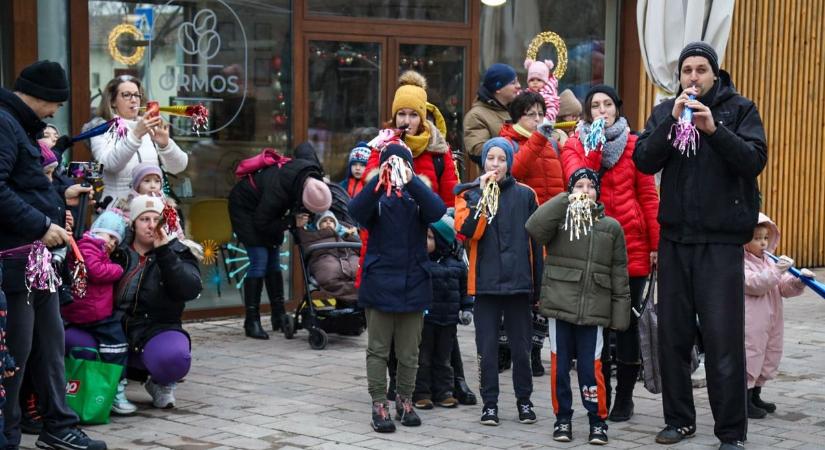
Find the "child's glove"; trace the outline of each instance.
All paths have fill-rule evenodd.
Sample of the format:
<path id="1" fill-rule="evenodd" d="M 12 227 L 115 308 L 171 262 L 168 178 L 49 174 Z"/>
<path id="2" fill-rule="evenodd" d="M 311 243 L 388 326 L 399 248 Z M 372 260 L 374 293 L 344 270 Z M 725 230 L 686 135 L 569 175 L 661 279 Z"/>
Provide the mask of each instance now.
<path id="1" fill-rule="evenodd" d="M 538 126 L 537 130 L 545 137 L 549 140 L 552 136 L 553 130 L 554 132 L 555 122 L 551 121 L 546 118 L 544 118 L 543 122 Z"/>
<path id="2" fill-rule="evenodd" d="M 787 271 L 794 264 L 794 260 L 789 257 L 785 255 L 781 255 L 776 263 L 776 267 L 783 273 Z"/>
<path id="3" fill-rule="evenodd" d="M 801 270 L 800 268 L 800 273 L 803 277 L 810 278 L 815 278 L 815 274 L 810 270 L 806 268 L 802 268 Z"/>
<path id="4" fill-rule="evenodd" d="M 459 312 L 459 322 L 463 325 L 469 325 L 472 323 L 473 315 L 472 311 L 467 310 L 463 310 Z"/>

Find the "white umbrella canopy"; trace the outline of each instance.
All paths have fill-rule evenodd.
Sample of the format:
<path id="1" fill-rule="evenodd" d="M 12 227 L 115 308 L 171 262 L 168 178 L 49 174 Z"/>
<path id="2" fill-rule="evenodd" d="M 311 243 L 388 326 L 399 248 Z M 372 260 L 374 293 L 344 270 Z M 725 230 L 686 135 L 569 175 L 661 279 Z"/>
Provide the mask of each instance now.
<path id="1" fill-rule="evenodd" d="M 704 41 L 713 47 L 718 54 L 720 66 L 724 57 L 733 17 L 734 0 L 639 0 L 637 4 L 637 14 L 638 34 L 642 57 L 648 77 L 658 89 L 656 101 L 657 104 L 665 98 L 675 96 L 679 86 L 678 67 L 679 54 L 686 44 L 697 41 Z"/>

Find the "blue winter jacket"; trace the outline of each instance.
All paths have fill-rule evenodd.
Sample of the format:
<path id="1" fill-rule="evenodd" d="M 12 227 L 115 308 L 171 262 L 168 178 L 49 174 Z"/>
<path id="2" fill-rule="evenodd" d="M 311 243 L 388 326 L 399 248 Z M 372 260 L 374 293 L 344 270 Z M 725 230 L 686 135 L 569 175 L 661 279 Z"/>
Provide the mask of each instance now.
<path id="1" fill-rule="evenodd" d="M 375 193 L 378 177 L 374 177 L 357 196 L 349 202 L 349 212 L 360 226 L 368 230 L 369 241 L 363 263 L 358 302 L 360 306 L 395 313 L 423 311 L 430 305 L 432 298 L 432 285 L 427 267 L 429 262 L 426 246 L 428 224 L 441 218 L 447 210 L 442 200 L 418 178 L 414 177 L 404 188 L 400 197 L 393 193 L 388 196 L 383 188 Z"/>

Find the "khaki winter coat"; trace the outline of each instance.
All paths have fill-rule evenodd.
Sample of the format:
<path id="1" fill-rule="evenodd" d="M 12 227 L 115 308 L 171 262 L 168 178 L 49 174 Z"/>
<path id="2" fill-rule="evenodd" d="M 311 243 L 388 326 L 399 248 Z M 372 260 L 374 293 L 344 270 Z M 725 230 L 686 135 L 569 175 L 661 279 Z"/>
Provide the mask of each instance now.
<path id="1" fill-rule="evenodd" d="M 579 325 L 597 325 L 623 331 L 630 325 L 630 302 L 625 241 L 622 227 L 615 219 L 604 216 L 603 205 L 598 203 L 593 209 L 594 225 L 587 235 L 571 241 L 569 231 L 563 229 L 567 208 L 569 204 L 568 193 L 564 191 L 539 207 L 528 220 L 525 226 L 530 235 L 540 244 L 546 245 L 547 255 L 545 260 L 540 299 L 540 311 L 542 315 Z"/>
<path id="2" fill-rule="evenodd" d="M 476 158 L 480 157 L 483 145 L 485 142 L 493 137 L 497 137 L 503 124 L 510 119 L 509 112 L 499 104 L 493 101 L 484 102 L 482 99 L 476 99 L 473 103 L 471 108 L 464 117 L 464 131 L 463 138 L 465 148 L 470 155 Z"/>

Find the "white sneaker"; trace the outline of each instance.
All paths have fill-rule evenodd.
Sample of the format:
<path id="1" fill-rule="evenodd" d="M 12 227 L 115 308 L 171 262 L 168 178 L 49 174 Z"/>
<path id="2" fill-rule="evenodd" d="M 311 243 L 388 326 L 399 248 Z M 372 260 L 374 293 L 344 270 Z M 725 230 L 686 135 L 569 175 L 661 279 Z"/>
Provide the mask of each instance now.
<path id="1" fill-rule="evenodd" d="M 167 409 L 175 407 L 175 398 L 174 393 L 176 386 L 174 382 L 167 385 L 156 384 L 152 379 L 143 384 L 147 392 L 152 396 L 153 402 L 152 401 L 154 407 L 162 409 Z"/>
<path id="2" fill-rule="evenodd" d="M 698 366 L 691 376 L 692 388 L 701 388 L 706 386 L 706 377 L 704 361 L 700 361 Z"/>
<path id="3" fill-rule="evenodd" d="M 119 415 L 131 415 L 137 411 L 137 406 L 130 402 L 127 398 L 125 391 L 127 383 L 127 379 L 122 379 L 118 385 L 116 394 L 111 409 L 112 413 Z"/>

